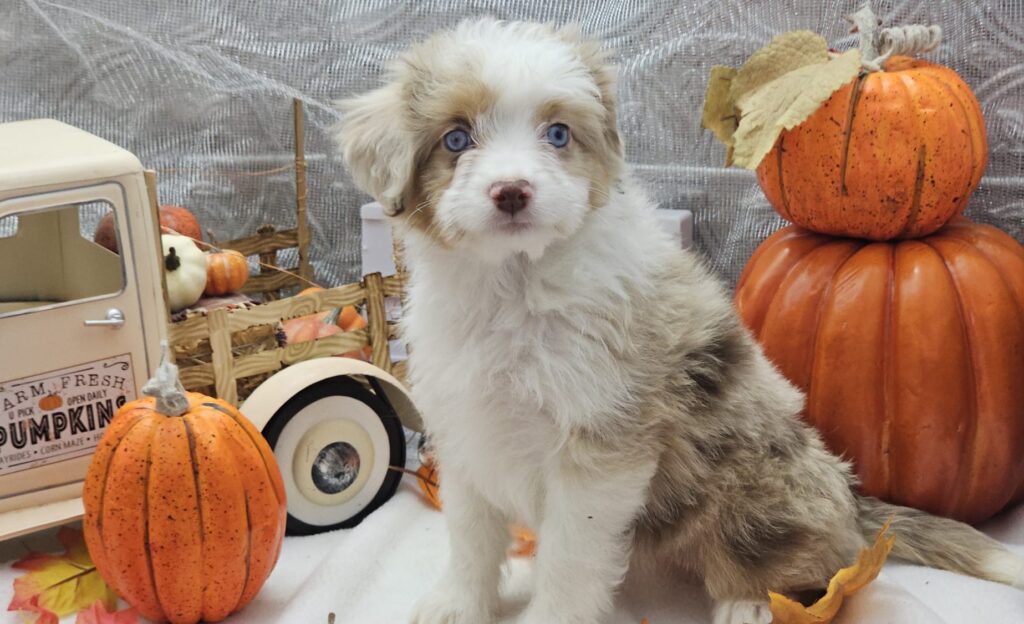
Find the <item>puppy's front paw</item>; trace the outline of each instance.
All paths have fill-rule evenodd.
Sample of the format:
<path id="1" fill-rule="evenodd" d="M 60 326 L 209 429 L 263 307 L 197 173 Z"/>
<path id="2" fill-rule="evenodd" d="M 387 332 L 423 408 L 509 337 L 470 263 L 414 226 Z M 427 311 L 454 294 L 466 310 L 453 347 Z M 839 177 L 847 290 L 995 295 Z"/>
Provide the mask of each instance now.
<path id="1" fill-rule="evenodd" d="M 717 602 L 713 608 L 713 624 L 770 624 L 773 619 L 768 602 L 755 600 L 731 600 Z"/>
<path id="2" fill-rule="evenodd" d="M 468 591 L 459 591 L 455 588 L 445 587 L 437 588 L 419 601 L 414 609 L 411 624 L 492 624 L 496 619 L 492 611 L 478 600 L 474 600 Z"/>

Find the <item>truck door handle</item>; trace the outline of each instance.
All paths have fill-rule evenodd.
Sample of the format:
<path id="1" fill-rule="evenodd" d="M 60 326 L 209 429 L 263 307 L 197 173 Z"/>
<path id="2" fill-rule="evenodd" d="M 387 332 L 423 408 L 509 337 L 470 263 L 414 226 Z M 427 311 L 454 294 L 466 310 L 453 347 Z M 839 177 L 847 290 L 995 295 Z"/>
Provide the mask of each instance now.
<path id="1" fill-rule="evenodd" d="M 116 308 L 112 308 L 107 310 L 106 318 L 101 320 L 84 320 L 84 326 L 103 326 L 118 329 L 124 325 L 125 321 L 125 317 L 121 310 Z"/>

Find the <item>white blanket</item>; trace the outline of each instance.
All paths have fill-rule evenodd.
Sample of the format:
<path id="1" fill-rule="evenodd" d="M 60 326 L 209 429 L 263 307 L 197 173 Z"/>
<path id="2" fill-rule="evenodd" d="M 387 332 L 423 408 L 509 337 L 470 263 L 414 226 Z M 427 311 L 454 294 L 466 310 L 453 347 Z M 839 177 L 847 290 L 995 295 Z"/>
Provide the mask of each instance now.
<path id="1" fill-rule="evenodd" d="M 287 537 L 278 565 L 255 601 L 244 611 L 226 620 L 232 624 L 326 624 L 330 611 L 336 614 L 335 624 L 406 624 L 415 600 L 430 589 L 448 554 L 448 540 L 442 514 L 426 505 L 412 480 L 407 477 L 396 496 L 354 529 L 306 537 Z M 1024 624 L 1024 591 L 945 572 L 889 562 L 875 582 L 847 601 L 836 624 Z M 659 583 L 630 582 L 619 596 L 616 611 L 608 624 L 638 624 L 645 616 L 651 624 L 709 624 L 709 602 L 702 589 L 693 584 L 665 580 Z M 1024 556 L 1024 505 L 981 527 Z M 505 593 L 511 608 L 525 603 L 531 568 L 529 560 L 516 559 L 510 564 Z M 0 600 L 9 601 L 14 573 L 7 561 L 0 571 Z M 18 614 L 3 613 L 0 622 L 23 624 L 25 620 Z"/>

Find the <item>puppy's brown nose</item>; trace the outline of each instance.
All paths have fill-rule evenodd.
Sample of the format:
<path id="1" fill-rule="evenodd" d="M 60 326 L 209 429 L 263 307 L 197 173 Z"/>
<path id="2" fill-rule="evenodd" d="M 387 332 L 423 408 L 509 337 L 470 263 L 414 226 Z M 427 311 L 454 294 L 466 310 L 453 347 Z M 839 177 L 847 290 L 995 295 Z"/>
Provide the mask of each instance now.
<path id="1" fill-rule="evenodd" d="M 533 195 L 533 189 L 527 180 L 520 179 L 513 181 L 505 181 L 497 182 L 491 185 L 489 193 L 498 210 L 513 215 L 526 208 Z"/>

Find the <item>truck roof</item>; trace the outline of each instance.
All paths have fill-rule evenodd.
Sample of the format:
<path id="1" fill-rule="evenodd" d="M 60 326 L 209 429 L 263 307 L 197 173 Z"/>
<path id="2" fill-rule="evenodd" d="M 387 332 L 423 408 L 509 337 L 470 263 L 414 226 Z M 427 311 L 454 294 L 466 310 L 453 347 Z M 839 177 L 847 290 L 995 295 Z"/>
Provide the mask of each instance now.
<path id="1" fill-rule="evenodd" d="M 44 186 L 55 186 L 68 183 L 115 177 L 120 175 L 142 171 L 142 165 L 132 153 L 107 141 L 85 131 L 53 119 L 35 119 L 0 124 L 0 194 L 8 194 L 13 190 Z"/>

